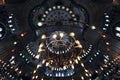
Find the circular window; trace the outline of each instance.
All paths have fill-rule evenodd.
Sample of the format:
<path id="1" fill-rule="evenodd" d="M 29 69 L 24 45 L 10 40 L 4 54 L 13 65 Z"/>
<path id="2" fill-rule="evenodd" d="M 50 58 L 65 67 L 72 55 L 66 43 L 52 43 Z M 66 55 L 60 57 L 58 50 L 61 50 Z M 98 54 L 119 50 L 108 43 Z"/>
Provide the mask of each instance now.
<path id="1" fill-rule="evenodd" d="M 112 29 L 114 37 L 120 40 L 120 22 L 117 22 L 113 27 Z"/>
<path id="2" fill-rule="evenodd" d="M 5 26 L 1 21 L 0 23 L 0 39 L 3 39 L 6 33 Z"/>

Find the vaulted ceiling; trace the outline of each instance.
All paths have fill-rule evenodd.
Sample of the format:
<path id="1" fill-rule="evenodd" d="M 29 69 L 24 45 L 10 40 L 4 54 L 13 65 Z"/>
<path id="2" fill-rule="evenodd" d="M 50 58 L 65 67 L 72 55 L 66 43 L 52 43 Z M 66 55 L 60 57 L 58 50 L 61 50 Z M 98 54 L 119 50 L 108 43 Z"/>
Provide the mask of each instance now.
<path id="1" fill-rule="evenodd" d="M 120 79 L 120 0 L 0 0 L 0 80 L 48 80 L 46 79 L 55 80 L 115 80 Z"/>

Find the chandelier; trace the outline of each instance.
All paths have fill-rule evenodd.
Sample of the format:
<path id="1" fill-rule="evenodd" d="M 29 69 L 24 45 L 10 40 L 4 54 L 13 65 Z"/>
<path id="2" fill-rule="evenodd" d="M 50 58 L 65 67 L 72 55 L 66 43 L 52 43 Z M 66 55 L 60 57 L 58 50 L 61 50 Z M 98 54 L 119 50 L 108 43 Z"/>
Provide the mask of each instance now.
<path id="1" fill-rule="evenodd" d="M 34 57 L 39 61 L 36 68 L 38 69 L 40 67 L 45 66 L 46 68 L 45 74 L 48 76 L 60 77 L 64 77 L 73 75 L 74 73 L 74 66 L 79 63 L 79 62 L 81 58 L 81 56 L 80 56 L 83 52 L 83 47 L 80 41 L 81 40 L 77 40 L 74 32 L 66 33 L 63 31 L 56 31 L 52 33 L 47 35 L 43 34 L 41 37 L 41 42 L 39 43 L 38 52 L 36 56 Z"/>

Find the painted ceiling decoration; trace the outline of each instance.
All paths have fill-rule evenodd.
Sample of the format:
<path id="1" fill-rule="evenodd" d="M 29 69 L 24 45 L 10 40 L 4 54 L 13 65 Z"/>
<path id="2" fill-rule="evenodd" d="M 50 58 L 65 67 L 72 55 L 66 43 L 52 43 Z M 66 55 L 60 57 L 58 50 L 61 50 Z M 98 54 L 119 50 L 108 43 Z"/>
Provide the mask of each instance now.
<path id="1" fill-rule="evenodd" d="M 0 0 L 0 80 L 58 80 L 119 80 L 120 78 L 120 0 Z"/>

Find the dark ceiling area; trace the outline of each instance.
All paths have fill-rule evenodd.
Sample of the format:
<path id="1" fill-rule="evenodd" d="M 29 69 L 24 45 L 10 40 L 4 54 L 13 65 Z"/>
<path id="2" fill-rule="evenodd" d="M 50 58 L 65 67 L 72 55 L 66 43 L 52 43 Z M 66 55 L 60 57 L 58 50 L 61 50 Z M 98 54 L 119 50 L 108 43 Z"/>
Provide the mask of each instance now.
<path id="1" fill-rule="evenodd" d="M 120 0 L 0 0 L 0 80 L 120 80 Z"/>

